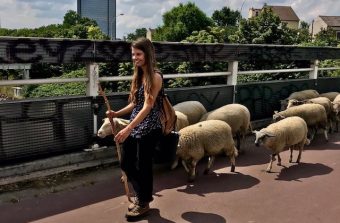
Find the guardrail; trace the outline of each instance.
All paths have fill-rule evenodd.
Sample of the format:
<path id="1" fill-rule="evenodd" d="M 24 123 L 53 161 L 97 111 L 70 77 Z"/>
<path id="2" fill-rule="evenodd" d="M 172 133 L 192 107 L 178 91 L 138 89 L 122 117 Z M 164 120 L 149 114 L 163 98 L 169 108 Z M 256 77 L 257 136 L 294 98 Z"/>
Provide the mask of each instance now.
<path id="1" fill-rule="evenodd" d="M 51 146 L 57 148 L 56 152 L 83 148 L 85 142 L 91 142 L 90 138 L 96 133 L 99 125 L 98 121 L 105 113 L 103 103 L 98 95 L 97 82 L 118 81 L 130 81 L 133 76 L 123 76 L 101 77 L 99 71 L 100 62 L 121 62 L 130 61 L 130 43 L 121 41 L 103 41 L 56 39 L 22 38 L 6 38 L 0 37 L 0 63 L 8 64 L 7 68 L 11 68 L 10 63 L 22 64 L 37 63 L 68 63 L 79 62 L 86 63 L 86 77 L 80 78 L 61 78 L 39 79 L 9 80 L 0 80 L 0 86 L 80 82 L 87 83 L 86 96 L 65 98 L 13 101 L 0 103 L 0 161 L 11 160 L 16 153 L 21 153 L 24 158 L 28 153 L 45 154 L 51 152 Z M 263 118 L 275 109 L 279 100 L 296 90 L 311 88 L 327 89 L 340 91 L 340 78 L 327 80 L 318 76 L 320 71 L 340 70 L 340 67 L 319 68 L 319 61 L 325 59 L 340 59 L 340 48 L 332 48 L 262 45 L 211 44 L 164 43 L 154 42 L 158 62 L 181 62 L 222 61 L 228 63 L 228 70 L 221 72 L 175 74 L 164 74 L 164 79 L 210 77 L 225 76 L 227 81 L 225 85 L 180 89 L 167 89 L 170 97 L 175 103 L 187 100 L 200 100 L 209 110 L 225 104 L 235 102 L 245 104 L 251 111 L 255 118 Z M 261 60 L 283 61 L 292 60 L 310 60 L 310 67 L 291 69 L 283 69 L 240 71 L 238 65 L 240 61 L 254 58 Z M 309 72 L 308 79 L 296 81 L 292 80 L 258 84 L 240 85 L 236 82 L 238 75 L 248 75 L 270 73 L 290 73 L 292 72 Z M 115 109 L 127 100 L 127 93 L 119 93 L 108 96 Z M 28 138 L 18 140 L 15 135 L 19 128 L 23 136 L 34 137 L 34 142 Z M 41 128 L 45 128 L 48 134 L 42 136 L 51 138 L 40 138 Z M 78 144 L 72 144 L 74 135 L 78 137 Z M 22 146 L 30 146 L 31 150 L 26 151 L 22 150 Z M 83 122 L 83 127 L 79 128 L 79 122 Z M 23 133 L 22 126 L 26 128 Z"/>

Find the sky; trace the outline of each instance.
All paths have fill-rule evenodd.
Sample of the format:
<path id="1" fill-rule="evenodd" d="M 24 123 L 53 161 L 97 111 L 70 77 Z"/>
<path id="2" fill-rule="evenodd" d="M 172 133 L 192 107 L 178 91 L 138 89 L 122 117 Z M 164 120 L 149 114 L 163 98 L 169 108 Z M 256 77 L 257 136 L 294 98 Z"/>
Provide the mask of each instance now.
<path id="1" fill-rule="evenodd" d="M 58 24 L 62 23 L 65 13 L 69 10 L 77 11 L 77 0 L 0 0 L 0 26 L 3 28 L 15 29 L 20 28 L 35 28 L 46 25 L 53 24 Z M 305 22 L 309 23 L 319 15 L 340 16 L 340 0 L 190 0 L 208 16 L 210 17 L 215 10 L 220 10 L 226 6 L 232 9 L 240 11 L 243 17 L 247 19 L 249 8 L 262 8 L 265 2 L 269 5 L 291 6 L 299 18 Z M 133 32 L 138 28 L 156 28 L 162 25 L 162 15 L 180 3 L 185 3 L 190 2 L 187 0 L 117 0 L 116 4 L 117 8 L 116 15 L 125 14 L 116 18 L 117 26 L 117 38 L 121 38 L 126 35 Z"/>

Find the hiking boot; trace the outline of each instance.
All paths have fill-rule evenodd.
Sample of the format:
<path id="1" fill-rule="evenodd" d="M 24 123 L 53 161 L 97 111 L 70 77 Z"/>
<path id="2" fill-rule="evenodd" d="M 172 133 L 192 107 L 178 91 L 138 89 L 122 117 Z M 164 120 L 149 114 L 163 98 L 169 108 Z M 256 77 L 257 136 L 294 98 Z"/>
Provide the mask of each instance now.
<path id="1" fill-rule="evenodd" d="M 132 210 L 131 210 L 126 213 L 126 217 L 127 219 L 131 219 L 140 217 L 144 215 L 150 210 L 149 203 L 141 204 L 139 203 L 134 206 Z"/>
<path id="2" fill-rule="evenodd" d="M 138 197 L 134 197 L 136 198 L 132 199 L 132 201 L 129 205 L 128 207 L 128 211 L 131 211 L 139 202 L 139 201 Z"/>

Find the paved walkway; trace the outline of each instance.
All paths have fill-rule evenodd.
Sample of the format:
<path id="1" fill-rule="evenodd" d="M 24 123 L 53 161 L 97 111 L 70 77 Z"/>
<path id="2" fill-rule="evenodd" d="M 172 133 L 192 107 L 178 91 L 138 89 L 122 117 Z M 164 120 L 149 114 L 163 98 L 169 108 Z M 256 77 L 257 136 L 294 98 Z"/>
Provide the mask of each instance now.
<path id="1" fill-rule="evenodd" d="M 302 155 L 301 164 L 288 163 L 288 150 L 282 154 L 282 168 L 274 164 L 272 173 L 265 173 L 266 166 L 269 160 L 269 153 L 262 147 L 253 146 L 253 137 L 249 137 L 245 146 L 246 153 L 237 158 L 236 173 L 230 173 L 230 162 L 224 157 L 217 157 L 213 172 L 208 175 L 201 174 L 206 162 L 201 162 L 198 169 L 199 174 L 194 183 L 188 185 L 183 167 L 178 168 L 174 171 L 158 168 L 155 174 L 155 200 L 151 204 L 152 209 L 149 215 L 137 222 L 162 223 L 227 223 L 293 223 L 297 222 L 302 223 L 334 223 L 340 221 L 340 133 L 330 135 L 330 141 L 326 142 L 322 135 L 318 135 L 311 145 L 306 147 Z M 0 223 L 21 223 L 25 222 L 46 223 L 119 223 L 126 222 L 124 215 L 128 204 L 122 186 L 119 182 L 120 171 L 116 168 L 110 168 L 88 176 L 86 183 L 57 192 L 40 195 L 34 194 L 43 190 L 32 192 L 32 196 L 23 197 L 18 203 L 0 202 Z M 294 160 L 298 153 L 294 153 Z"/>

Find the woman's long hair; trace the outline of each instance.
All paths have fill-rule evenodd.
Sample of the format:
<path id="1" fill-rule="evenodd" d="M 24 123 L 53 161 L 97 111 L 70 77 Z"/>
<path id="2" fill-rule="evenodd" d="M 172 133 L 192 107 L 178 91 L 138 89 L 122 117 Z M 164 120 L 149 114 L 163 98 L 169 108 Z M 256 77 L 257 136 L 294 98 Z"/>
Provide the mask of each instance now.
<path id="1" fill-rule="evenodd" d="M 154 78 L 154 74 L 156 70 L 156 63 L 154 46 L 150 40 L 145 38 L 138 38 L 136 41 L 132 42 L 131 47 L 143 51 L 145 56 L 146 73 L 143 74 L 142 67 L 137 67 L 134 63 L 134 71 L 131 86 L 129 98 L 129 101 L 135 103 L 137 98 L 137 92 L 143 83 L 142 82 L 142 77 L 144 76 L 145 81 L 144 85 L 145 83 L 144 89 L 146 93 L 146 100 L 151 99 L 152 99 L 152 95 L 151 93 L 153 80 Z"/>

